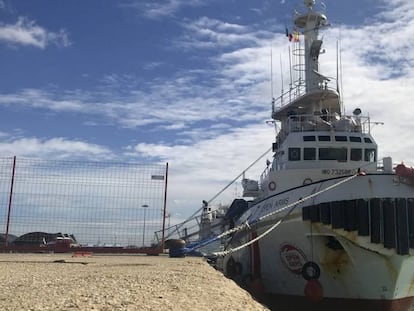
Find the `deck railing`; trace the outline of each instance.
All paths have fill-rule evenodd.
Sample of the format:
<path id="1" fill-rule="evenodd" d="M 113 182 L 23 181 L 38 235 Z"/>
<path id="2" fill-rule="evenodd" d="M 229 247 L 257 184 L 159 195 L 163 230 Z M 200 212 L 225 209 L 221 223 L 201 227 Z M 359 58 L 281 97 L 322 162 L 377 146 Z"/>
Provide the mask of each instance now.
<path id="1" fill-rule="evenodd" d="M 351 116 L 349 115 L 340 117 L 338 114 L 331 114 L 327 114 L 299 115 L 293 115 L 289 116 L 288 121 L 287 128 L 284 129 L 284 133 L 281 131 L 280 135 L 287 134 L 291 132 L 323 131 L 346 132 L 361 133 L 366 134 L 370 133 L 370 121 L 369 117 L 361 116 Z"/>

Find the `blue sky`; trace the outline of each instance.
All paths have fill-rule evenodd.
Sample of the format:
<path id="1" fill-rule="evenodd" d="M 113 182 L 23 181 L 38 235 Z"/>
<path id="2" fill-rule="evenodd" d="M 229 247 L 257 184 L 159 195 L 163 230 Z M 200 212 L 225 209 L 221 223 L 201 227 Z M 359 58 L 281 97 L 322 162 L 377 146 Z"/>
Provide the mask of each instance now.
<path id="1" fill-rule="evenodd" d="M 283 59 L 283 70 L 287 79 L 287 50 L 289 43 L 284 34 L 286 26 L 291 27 L 290 16 L 301 1 L 169 0 L 165 1 L 133 0 L 106 1 L 0 0 L 0 157 L 16 156 L 72 160 L 139 162 L 170 162 L 170 186 L 168 208 L 177 221 L 199 208 L 201 200 L 210 198 L 271 146 L 275 132 L 264 122 L 270 117 L 270 50 L 274 56 L 274 94 L 279 94 L 281 88 L 279 58 Z M 410 0 L 325 0 L 331 27 L 324 32 L 326 54 L 321 56 L 321 71 L 335 77 L 335 43 L 340 38 L 343 64 L 343 96 L 347 113 L 359 107 L 375 121 L 386 122 L 373 128 L 373 134 L 380 146 L 380 156 L 392 155 L 394 162 L 414 163 L 412 138 L 414 110 L 412 106 L 414 54 L 414 3 Z M 248 177 L 256 178 L 264 166 L 265 158 Z M 237 187 L 229 190 L 235 194 L 241 190 Z"/>

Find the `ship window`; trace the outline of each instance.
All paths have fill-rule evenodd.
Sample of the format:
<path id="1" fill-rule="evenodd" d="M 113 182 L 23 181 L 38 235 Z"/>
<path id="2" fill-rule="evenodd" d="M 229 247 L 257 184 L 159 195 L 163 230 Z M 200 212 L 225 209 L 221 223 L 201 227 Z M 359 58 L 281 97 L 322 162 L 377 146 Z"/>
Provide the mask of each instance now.
<path id="1" fill-rule="evenodd" d="M 319 148 L 319 160 L 329 160 L 346 161 L 347 159 L 347 149 L 345 148 Z"/>
<path id="2" fill-rule="evenodd" d="M 374 149 L 365 149 L 364 161 L 369 162 L 375 162 L 376 160 L 376 150 Z"/>
<path id="3" fill-rule="evenodd" d="M 306 141 L 316 141 L 316 137 L 314 136 L 303 136 L 303 140 Z"/>
<path id="4" fill-rule="evenodd" d="M 316 148 L 304 148 L 304 160 L 316 160 Z"/>
<path id="5" fill-rule="evenodd" d="M 362 149 L 356 149 L 352 148 L 350 152 L 350 160 L 353 161 L 361 161 L 362 159 Z"/>
<path id="6" fill-rule="evenodd" d="M 330 136 L 320 135 L 322 136 L 318 136 L 318 140 L 321 141 L 330 141 L 330 139 L 331 141 Z"/>
<path id="7" fill-rule="evenodd" d="M 338 141 L 347 141 L 347 136 L 335 136 L 335 140 Z"/>
<path id="8" fill-rule="evenodd" d="M 349 136 L 351 137 L 349 137 L 351 142 L 362 142 L 361 137 Z"/>
<path id="9" fill-rule="evenodd" d="M 365 137 L 364 139 L 365 143 L 372 143 L 372 140 L 369 138 Z"/>
<path id="10" fill-rule="evenodd" d="M 288 153 L 288 157 L 289 161 L 299 161 L 300 159 L 300 148 L 289 148 Z"/>

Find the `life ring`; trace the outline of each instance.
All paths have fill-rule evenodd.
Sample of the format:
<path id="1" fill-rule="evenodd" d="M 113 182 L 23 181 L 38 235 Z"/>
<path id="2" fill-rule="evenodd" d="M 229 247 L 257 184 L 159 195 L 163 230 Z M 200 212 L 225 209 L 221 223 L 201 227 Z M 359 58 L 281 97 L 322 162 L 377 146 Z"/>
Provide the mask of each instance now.
<path id="1" fill-rule="evenodd" d="M 302 276 L 303 276 L 305 280 L 309 281 L 310 280 L 315 280 L 319 279 L 321 271 L 320 272 L 320 268 L 315 262 L 309 261 L 302 266 Z"/>
<path id="2" fill-rule="evenodd" d="M 312 183 L 313 182 L 311 178 L 305 178 L 303 182 L 303 185 L 307 185 Z"/>
<path id="3" fill-rule="evenodd" d="M 268 186 L 269 190 L 274 191 L 276 188 L 276 183 L 272 181 L 270 182 L 269 182 Z"/>

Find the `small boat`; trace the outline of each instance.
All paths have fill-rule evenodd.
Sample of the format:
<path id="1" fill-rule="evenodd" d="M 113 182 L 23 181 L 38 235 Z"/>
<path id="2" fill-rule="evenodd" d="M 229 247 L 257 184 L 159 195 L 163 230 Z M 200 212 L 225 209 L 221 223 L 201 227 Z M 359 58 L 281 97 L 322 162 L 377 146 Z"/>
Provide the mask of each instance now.
<path id="1" fill-rule="evenodd" d="M 345 114 L 338 82 L 320 72 L 319 65 L 323 42 L 319 33 L 329 25 L 323 4 L 312 0 L 305 0 L 303 9 L 294 13 L 294 34 L 288 34 L 292 46 L 290 63 L 298 75 L 288 91 L 272 101 L 272 117 L 276 132 L 273 148 L 273 160 L 268 162 L 262 175 L 256 180 L 244 180 L 244 198 L 235 200 L 228 210 L 228 217 L 223 224 L 231 233 L 221 239 L 223 251 L 218 253 L 224 274 L 247 288 L 276 310 L 362 310 L 405 311 L 414 310 L 414 170 L 401 165 L 395 168 L 390 157 L 378 159 L 378 146 L 371 132 L 372 123 L 359 107 L 352 107 L 353 113 Z"/>

